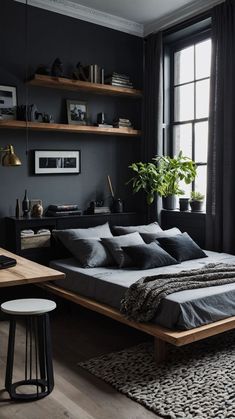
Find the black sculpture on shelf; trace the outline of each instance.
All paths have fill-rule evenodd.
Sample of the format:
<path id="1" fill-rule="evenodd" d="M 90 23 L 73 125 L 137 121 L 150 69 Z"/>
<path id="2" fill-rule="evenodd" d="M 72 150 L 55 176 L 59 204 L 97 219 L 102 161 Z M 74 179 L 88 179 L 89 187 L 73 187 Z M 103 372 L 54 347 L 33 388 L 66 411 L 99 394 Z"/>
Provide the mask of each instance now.
<path id="1" fill-rule="evenodd" d="M 29 215 L 30 208 L 30 204 L 27 194 L 27 190 L 25 190 L 25 193 L 24 198 L 22 202 L 22 207 L 23 215 L 24 217 L 28 217 Z"/>
<path id="2" fill-rule="evenodd" d="M 63 77 L 64 74 L 62 61 L 57 57 L 53 63 L 52 65 L 51 72 L 51 76 L 58 77 Z"/>
<path id="3" fill-rule="evenodd" d="M 39 65 L 36 70 L 36 74 L 45 75 L 50 75 L 51 72 L 50 68 L 46 67 L 48 66 L 43 65 Z"/>
<path id="4" fill-rule="evenodd" d="M 50 114 L 43 112 L 38 112 L 38 110 L 35 104 L 30 104 L 32 105 L 23 105 L 17 106 L 17 118 L 18 120 L 34 122 L 38 121 L 41 122 L 49 123 L 53 122 L 52 116 Z"/>

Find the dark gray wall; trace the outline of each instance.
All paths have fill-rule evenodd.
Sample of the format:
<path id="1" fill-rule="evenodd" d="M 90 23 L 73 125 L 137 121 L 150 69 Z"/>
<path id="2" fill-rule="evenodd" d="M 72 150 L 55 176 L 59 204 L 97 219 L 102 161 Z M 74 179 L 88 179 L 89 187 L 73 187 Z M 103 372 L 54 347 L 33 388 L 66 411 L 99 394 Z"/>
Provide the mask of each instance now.
<path id="1" fill-rule="evenodd" d="M 84 210 L 90 200 L 100 196 L 109 197 L 106 178 L 107 174 L 111 176 L 115 190 L 124 201 L 126 210 L 138 209 L 138 199 L 132 197 L 131 187 L 124 185 L 131 174 L 127 167 L 130 163 L 141 159 L 141 139 L 137 138 L 69 134 L 61 133 L 51 133 L 29 132 L 28 144 L 25 132 L 20 131 L 0 130 L 0 145 L 13 144 L 23 164 L 17 168 L 5 168 L 0 165 L 0 217 L 14 215 L 16 197 L 22 198 L 26 188 L 30 198 L 42 198 L 44 207 L 51 203 L 78 203 Z M 27 55 L 26 46 L 26 32 L 25 5 L 9 0 L 1 0 L 0 11 L 1 42 L 0 65 L 0 84 L 17 86 L 18 104 L 25 103 L 26 92 L 25 77 L 28 62 L 29 70 L 32 74 L 40 63 L 50 66 L 58 55 L 63 62 L 65 73 L 70 74 L 74 65 L 80 60 L 84 65 L 95 63 L 105 68 L 106 74 L 116 71 L 129 74 L 136 87 L 142 88 L 143 41 L 137 37 L 33 7 L 28 7 L 28 27 L 29 49 Z M 97 113 L 102 111 L 106 112 L 109 122 L 116 115 L 130 118 L 134 123 L 136 128 L 140 128 L 141 116 L 141 102 L 132 99 L 109 97 L 34 87 L 29 87 L 29 103 L 35 103 L 39 110 L 52 114 L 55 121 L 66 123 L 66 99 L 79 99 L 88 103 L 90 118 L 95 123 Z M 27 149 L 80 149 L 82 174 L 78 175 L 56 176 L 33 176 L 30 170 L 31 160 Z M 3 241 L 3 223 L 1 223 L 0 241 Z"/>

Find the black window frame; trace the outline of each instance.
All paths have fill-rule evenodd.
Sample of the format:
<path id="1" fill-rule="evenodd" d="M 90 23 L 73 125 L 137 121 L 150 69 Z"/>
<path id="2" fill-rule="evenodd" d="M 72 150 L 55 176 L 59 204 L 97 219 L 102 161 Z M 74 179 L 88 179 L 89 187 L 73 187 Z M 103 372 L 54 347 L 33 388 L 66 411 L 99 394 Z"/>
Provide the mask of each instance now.
<path id="1" fill-rule="evenodd" d="M 196 18 L 182 24 L 165 32 L 163 37 L 164 55 L 164 69 L 163 73 L 164 81 L 164 95 L 163 118 L 163 154 L 173 156 L 175 151 L 174 149 L 173 130 L 175 125 L 179 125 L 185 123 L 193 123 L 192 134 L 192 159 L 194 159 L 195 143 L 195 131 L 194 126 L 196 122 L 208 121 L 208 118 L 193 119 L 192 121 L 185 121 L 174 122 L 174 90 L 175 86 L 174 81 L 174 56 L 175 52 L 197 43 L 201 42 L 211 37 L 211 17 L 209 12 Z M 194 190 L 195 186 L 194 181 L 191 189 Z M 198 166 L 206 164 L 198 162 Z"/>

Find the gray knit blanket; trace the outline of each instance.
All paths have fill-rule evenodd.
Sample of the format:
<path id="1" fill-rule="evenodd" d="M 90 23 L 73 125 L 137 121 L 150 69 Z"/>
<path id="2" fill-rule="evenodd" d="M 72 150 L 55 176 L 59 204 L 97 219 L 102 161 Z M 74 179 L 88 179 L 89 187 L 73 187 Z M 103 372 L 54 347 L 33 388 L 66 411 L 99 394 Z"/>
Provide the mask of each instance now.
<path id="1" fill-rule="evenodd" d="M 180 291 L 229 284 L 235 282 L 235 265 L 223 264 L 224 263 L 214 264 L 211 263 L 200 269 L 195 269 L 188 271 L 184 271 L 174 274 L 162 274 L 144 277 L 140 279 L 130 286 L 126 292 L 124 298 L 121 302 L 121 312 L 126 315 L 129 319 L 139 322 L 147 322 L 152 320 L 155 316 L 161 300 L 170 294 Z"/>

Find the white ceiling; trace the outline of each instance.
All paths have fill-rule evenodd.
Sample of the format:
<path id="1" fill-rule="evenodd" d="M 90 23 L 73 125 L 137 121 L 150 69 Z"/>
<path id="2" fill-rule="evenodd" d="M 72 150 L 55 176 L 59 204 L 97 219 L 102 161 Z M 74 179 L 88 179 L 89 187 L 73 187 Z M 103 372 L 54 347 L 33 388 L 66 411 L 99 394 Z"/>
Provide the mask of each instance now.
<path id="1" fill-rule="evenodd" d="M 163 29 L 195 15 L 204 11 L 212 7 L 216 4 L 223 2 L 225 0 L 28 0 L 28 4 L 34 6 L 75 18 L 87 21 L 142 37 L 159 30 Z M 26 0 L 15 0 L 15 1 L 26 4 Z"/>

